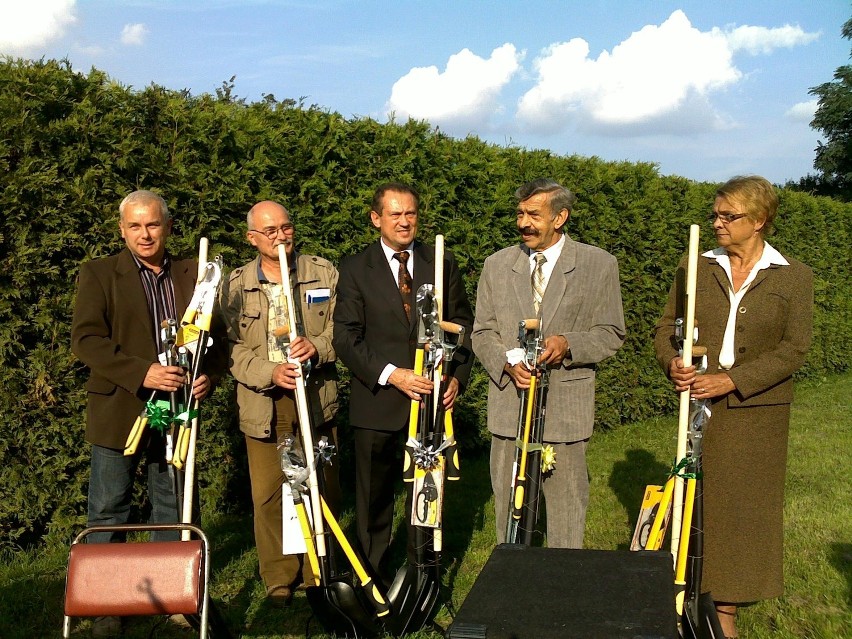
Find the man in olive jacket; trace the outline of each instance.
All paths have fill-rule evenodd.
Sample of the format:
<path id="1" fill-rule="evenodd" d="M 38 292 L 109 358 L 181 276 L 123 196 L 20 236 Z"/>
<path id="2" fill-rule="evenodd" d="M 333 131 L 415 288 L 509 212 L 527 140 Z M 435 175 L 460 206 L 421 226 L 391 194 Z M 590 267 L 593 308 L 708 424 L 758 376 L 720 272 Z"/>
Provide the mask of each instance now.
<path id="1" fill-rule="evenodd" d="M 149 499 L 152 505 L 151 522 L 172 523 L 179 521 L 171 468 L 166 462 L 164 437 L 156 429 L 148 428 L 137 453 L 126 458 L 123 453 L 127 438 L 136 420 L 154 390 L 166 393 L 177 390 L 186 382 L 183 368 L 159 364 L 161 322 L 166 319 L 180 320 L 192 296 L 198 269 L 195 260 L 174 260 L 166 250 L 166 240 L 171 231 L 172 221 L 165 201 L 155 193 L 143 190 L 131 193 L 121 202 L 119 228 L 127 248 L 116 255 L 83 263 L 80 268 L 77 294 L 71 330 L 71 350 L 88 367 L 86 440 L 92 445 L 91 473 L 88 498 L 88 525 L 128 523 L 136 469 L 144 451 L 147 466 Z M 212 383 L 206 374 L 195 382 L 193 393 L 199 400 L 208 394 Z M 205 359 L 207 370 L 215 370 L 215 348 Z M 105 533 L 89 536 L 90 541 L 107 541 L 116 535 Z M 171 533 L 160 533 L 157 538 L 173 538 Z"/>
<path id="2" fill-rule="evenodd" d="M 254 509 L 254 527 L 261 574 L 271 603 L 284 606 L 292 597 L 292 590 L 302 579 L 303 557 L 283 554 L 282 509 L 282 490 L 284 479 L 278 446 L 288 436 L 292 437 L 295 449 L 301 451 L 298 416 L 294 396 L 298 371 L 296 365 L 287 362 L 286 345 L 273 335 L 275 329 L 288 324 L 282 293 L 278 246 L 284 244 L 287 253 L 297 315 L 295 319 L 298 336 L 289 346 L 289 356 L 303 363 L 310 361 L 310 373 L 305 382 L 317 439 L 325 434 L 333 445 L 336 433 L 332 423 L 337 407 L 336 355 L 332 345 L 332 323 L 338 275 L 330 261 L 297 253 L 294 243 L 295 230 L 286 208 L 272 201 L 263 201 L 252 207 L 247 216 L 247 240 L 258 249 L 258 258 L 232 272 L 223 288 L 221 304 L 228 332 L 230 370 L 235 379 L 241 429 L 246 439 Z M 325 466 L 326 500 L 333 504 L 338 490 L 334 466 Z M 304 565 L 306 583 L 313 578 L 309 566 Z"/>

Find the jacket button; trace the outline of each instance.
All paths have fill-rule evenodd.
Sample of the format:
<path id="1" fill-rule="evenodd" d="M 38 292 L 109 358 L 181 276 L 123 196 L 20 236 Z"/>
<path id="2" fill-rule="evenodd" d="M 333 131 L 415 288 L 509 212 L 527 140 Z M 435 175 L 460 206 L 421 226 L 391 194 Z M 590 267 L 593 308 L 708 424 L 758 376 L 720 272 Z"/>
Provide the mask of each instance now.
<path id="1" fill-rule="evenodd" d="M 745 314 L 747 311 L 746 307 L 743 306 L 738 309 L 740 314 Z"/>
<path id="2" fill-rule="evenodd" d="M 320 316 L 324 316 L 324 311 L 319 311 L 318 314 Z"/>
<path id="3" fill-rule="evenodd" d="M 746 352 L 746 348 L 744 347 L 739 347 L 738 352 L 740 353 L 744 353 Z"/>

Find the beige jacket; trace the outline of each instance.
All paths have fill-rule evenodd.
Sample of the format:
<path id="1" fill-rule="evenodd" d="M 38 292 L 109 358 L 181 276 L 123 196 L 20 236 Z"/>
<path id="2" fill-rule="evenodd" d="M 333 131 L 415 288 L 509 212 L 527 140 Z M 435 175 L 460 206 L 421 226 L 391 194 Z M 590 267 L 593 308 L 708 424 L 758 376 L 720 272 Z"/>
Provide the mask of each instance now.
<path id="1" fill-rule="evenodd" d="M 236 382 L 241 431 L 250 436 L 260 438 L 269 436 L 273 409 L 272 391 L 276 388 L 272 382 L 272 374 L 277 364 L 267 359 L 268 301 L 258 279 L 258 258 L 231 273 L 222 289 L 221 305 L 228 336 L 230 370 Z M 317 426 L 333 418 L 338 408 L 336 357 L 331 341 L 338 272 L 330 262 L 320 257 L 297 254 L 296 276 L 293 280 L 294 299 L 299 307 L 305 334 L 317 348 L 319 358 L 312 368 L 306 382 L 306 389 L 314 422 Z M 328 299 L 308 303 L 307 296 L 323 289 L 329 289 Z"/>
<path id="2" fill-rule="evenodd" d="M 555 264 L 542 301 L 541 314 L 543 336 L 564 335 L 571 349 L 563 362 L 550 370 L 544 440 L 550 442 L 574 442 L 590 438 L 594 423 L 596 365 L 616 352 L 624 342 L 625 332 L 617 259 L 600 248 L 577 242 L 566 236 L 564 248 Z M 507 351 L 518 346 L 518 323 L 525 318 L 535 317 L 528 251 L 522 244 L 500 250 L 486 259 L 479 282 L 472 338 L 473 350 L 490 377 L 488 393 L 488 428 L 491 433 L 505 437 L 516 436 L 521 395 L 504 370 Z"/>

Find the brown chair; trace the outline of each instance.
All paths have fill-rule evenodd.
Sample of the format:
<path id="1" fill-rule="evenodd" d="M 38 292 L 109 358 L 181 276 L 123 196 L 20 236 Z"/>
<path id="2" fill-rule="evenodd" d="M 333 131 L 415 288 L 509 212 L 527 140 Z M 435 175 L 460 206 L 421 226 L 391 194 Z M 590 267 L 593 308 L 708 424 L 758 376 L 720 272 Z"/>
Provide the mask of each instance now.
<path id="1" fill-rule="evenodd" d="M 146 525 L 117 525 L 88 527 L 75 537 L 71 547 L 65 588 L 63 638 L 70 638 L 72 617 L 166 615 L 180 614 L 200 616 L 200 639 L 206 639 L 208 620 L 209 544 L 206 536 L 199 527 L 189 524 L 150 524 Z M 88 535 L 99 532 L 171 531 L 189 531 L 197 538 L 186 541 L 160 541 L 117 543 L 82 543 Z"/>

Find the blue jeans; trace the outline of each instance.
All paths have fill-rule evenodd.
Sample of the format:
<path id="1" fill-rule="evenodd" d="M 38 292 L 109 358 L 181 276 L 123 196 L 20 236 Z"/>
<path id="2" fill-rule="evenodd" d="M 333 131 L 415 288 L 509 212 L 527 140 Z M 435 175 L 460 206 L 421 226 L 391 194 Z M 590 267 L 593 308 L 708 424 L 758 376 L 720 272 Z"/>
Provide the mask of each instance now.
<path id="1" fill-rule="evenodd" d="M 180 521 L 174 486 L 174 468 L 166 462 L 164 440 L 158 433 L 152 432 L 144 450 L 140 448 L 134 456 L 124 456 L 123 451 L 94 445 L 92 450 L 91 469 L 88 497 L 88 526 L 129 523 L 134 480 L 137 468 L 144 452 L 148 483 L 148 496 L 152 506 L 151 523 L 175 523 Z M 89 544 L 122 541 L 119 533 L 94 533 L 88 537 Z M 152 532 L 152 539 L 162 541 L 180 539 L 179 531 Z"/>

